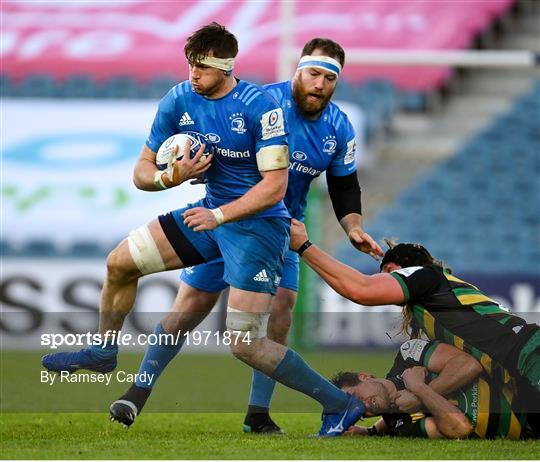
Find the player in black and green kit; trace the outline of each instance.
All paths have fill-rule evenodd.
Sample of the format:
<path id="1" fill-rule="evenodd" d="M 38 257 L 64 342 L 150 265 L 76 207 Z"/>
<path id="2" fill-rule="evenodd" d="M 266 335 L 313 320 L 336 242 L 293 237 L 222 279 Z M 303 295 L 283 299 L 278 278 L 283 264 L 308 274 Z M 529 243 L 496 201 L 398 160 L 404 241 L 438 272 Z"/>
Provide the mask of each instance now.
<path id="1" fill-rule="evenodd" d="M 480 362 L 488 375 L 499 384 L 506 384 L 517 387 L 518 402 L 523 411 L 540 417 L 540 327 L 536 324 L 529 324 L 523 319 L 514 315 L 483 293 L 476 287 L 454 276 L 420 244 L 399 244 L 391 247 L 386 253 L 381 263 L 381 274 L 365 275 L 333 258 L 314 245 L 306 245 L 308 238 L 304 225 L 293 220 L 291 240 L 291 249 L 305 249 L 302 253 L 303 260 L 342 296 L 363 305 L 376 305 L 395 304 L 404 306 L 404 327 L 414 339 L 423 333 L 431 340 L 437 340 L 454 346 L 470 354 Z"/>
<path id="2" fill-rule="evenodd" d="M 391 369 L 385 379 L 377 378 L 367 373 L 341 372 L 333 379 L 334 384 L 363 401 L 367 410 L 366 415 L 382 415 L 381 419 L 371 428 L 353 427 L 349 429 L 348 434 L 359 435 L 385 435 L 438 438 L 462 438 L 466 437 L 515 439 L 540 436 L 528 426 L 527 416 L 516 411 L 513 406 L 514 394 L 510 386 L 498 384 L 484 372 L 469 382 L 453 390 L 444 397 L 435 390 L 441 387 L 441 383 L 435 384 L 444 374 L 452 380 L 455 373 L 448 374 L 447 365 L 456 359 L 466 368 L 475 362 L 471 356 L 440 342 L 415 339 L 403 343 Z M 399 406 L 407 394 L 411 393 L 419 399 L 420 410 L 411 414 L 400 411 Z"/>
<path id="3" fill-rule="evenodd" d="M 381 271 L 389 273 L 400 284 L 406 304 L 404 310 L 404 328 L 409 331 L 412 338 L 417 338 L 421 330 L 430 339 L 448 343 L 470 354 L 480 362 L 488 374 L 504 383 L 508 382 L 510 377 L 522 379 L 540 392 L 540 327 L 535 324 L 529 324 L 523 319 L 512 314 L 473 285 L 454 276 L 430 255 L 424 247 L 418 244 L 398 244 L 387 251 L 381 263 Z"/>

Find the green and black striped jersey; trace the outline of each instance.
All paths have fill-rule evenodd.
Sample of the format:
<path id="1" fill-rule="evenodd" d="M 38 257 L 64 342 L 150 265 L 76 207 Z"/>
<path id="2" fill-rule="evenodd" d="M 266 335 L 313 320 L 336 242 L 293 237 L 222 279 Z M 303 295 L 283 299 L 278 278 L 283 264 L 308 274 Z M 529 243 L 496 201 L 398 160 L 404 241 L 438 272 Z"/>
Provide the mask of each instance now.
<path id="1" fill-rule="evenodd" d="M 438 340 L 452 345 L 470 354 L 481 363 L 488 374 L 501 383 L 508 383 L 511 376 L 516 376 L 519 356 L 522 348 L 539 328 L 536 324 L 529 324 L 523 319 L 515 315 L 482 292 L 475 286 L 456 277 L 437 266 L 403 268 L 390 273 L 401 285 L 407 303 L 413 314 L 413 321 L 426 335 L 431 340 Z"/>
<path id="2" fill-rule="evenodd" d="M 510 439 L 518 439 L 523 436 L 527 416 L 516 413 L 513 409 L 514 394 L 511 387 L 507 385 L 494 384 L 492 379 L 487 376 L 483 375 L 466 386 L 461 388 L 448 397 L 449 401 L 465 414 L 473 427 L 473 437 L 484 438 L 493 438 L 500 437 Z M 416 339 L 405 342 L 401 347 L 392 368 L 385 378 L 393 382 L 398 390 L 405 389 L 401 376 L 404 370 L 417 365 L 427 367 L 432 353 L 441 342 Z M 402 436 L 428 437 L 425 425 L 427 416 L 420 412 L 412 415 L 400 413 L 382 415 L 391 434 Z M 429 373 L 427 381 L 433 380 L 438 374 Z"/>

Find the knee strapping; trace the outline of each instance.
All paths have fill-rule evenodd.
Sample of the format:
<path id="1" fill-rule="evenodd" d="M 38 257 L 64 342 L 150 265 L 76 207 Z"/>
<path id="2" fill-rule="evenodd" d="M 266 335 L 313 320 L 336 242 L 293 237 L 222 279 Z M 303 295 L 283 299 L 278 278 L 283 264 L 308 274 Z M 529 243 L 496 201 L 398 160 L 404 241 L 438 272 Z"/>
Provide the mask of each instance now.
<path id="1" fill-rule="evenodd" d="M 160 253 L 147 225 L 144 225 L 129 233 L 128 240 L 129 251 L 135 263 L 139 270 L 143 275 L 164 271 L 166 268 Z"/>
<path id="2" fill-rule="evenodd" d="M 229 331 L 238 331 L 248 333 L 253 339 L 260 339 L 266 337 L 267 333 L 268 320 L 271 313 L 257 313 L 247 312 L 235 309 L 228 306 L 227 309 L 227 314 L 226 325 Z"/>

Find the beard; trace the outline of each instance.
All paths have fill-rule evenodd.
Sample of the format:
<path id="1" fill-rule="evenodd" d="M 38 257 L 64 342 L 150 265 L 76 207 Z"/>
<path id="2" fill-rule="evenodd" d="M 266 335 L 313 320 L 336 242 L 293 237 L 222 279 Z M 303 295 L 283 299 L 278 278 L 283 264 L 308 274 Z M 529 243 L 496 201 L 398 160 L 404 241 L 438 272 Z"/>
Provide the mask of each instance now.
<path id="1" fill-rule="evenodd" d="M 293 87 L 293 97 L 298 107 L 303 114 L 309 117 L 314 117 L 319 115 L 325 109 L 333 95 L 333 91 L 324 96 L 324 94 L 315 92 L 308 92 L 305 88 L 300 75 Z"/>

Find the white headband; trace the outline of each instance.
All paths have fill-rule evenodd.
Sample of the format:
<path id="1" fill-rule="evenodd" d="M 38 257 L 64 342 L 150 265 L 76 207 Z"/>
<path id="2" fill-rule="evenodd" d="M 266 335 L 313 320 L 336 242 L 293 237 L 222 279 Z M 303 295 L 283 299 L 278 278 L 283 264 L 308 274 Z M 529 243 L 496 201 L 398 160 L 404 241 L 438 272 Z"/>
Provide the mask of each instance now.
<path id="1" fill-rule="evenodd" d="M 201 60 L 197 62 L 204 65 L 209 67 L 216 68 L 224 71 L 228 73 L 232 72 L 234 65 L 234 58 L 226 58 L 210 57 L 208 56 Z"/>
<path id="2" fill-rule="evenodd" d="M 315 56 L 307 55 L 302 57 L 301 56 L 297 69 L 309 68 L 311 67 L 320 68 L 329 71 L 333 73 L 338 77 L 342 68 L 340 63 L 336 60 L 330 57 L 326 56 Z"/>

